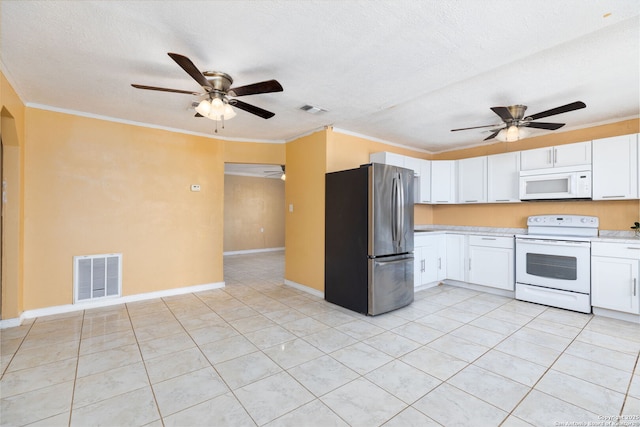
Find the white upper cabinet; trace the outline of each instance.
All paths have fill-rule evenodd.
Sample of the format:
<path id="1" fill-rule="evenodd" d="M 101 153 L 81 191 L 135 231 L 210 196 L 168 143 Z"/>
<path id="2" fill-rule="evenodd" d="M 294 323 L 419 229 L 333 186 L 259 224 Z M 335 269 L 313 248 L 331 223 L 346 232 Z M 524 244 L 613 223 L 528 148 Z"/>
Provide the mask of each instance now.
<path id="1" fill-rule="evenodd" d="M 431 199 L 432 203 L 439 204 L 456 203 L 456 161 L 452 160 L 443 160 L 439 161 L 431 161 Z"/>
<path id="2" fill-rule="evenodd" d="M 521 153 L 521 170 L 530 170 L 569 166 L 584 165 L 591 165 L 591 141 L 583 142 L 523 151 Z"/>
<path id="3" fill-rule="evenodd" d="M 593 200 L 632 199 L 638 198 L 638 147 L 637 134 L 594 140 L 592 148 L 593 154 L 592 176 L 593 182 Z"/>
<path id="4" fill-rule="evenodd" d="M 374 163 L 378 163 L 396 166 L 401 167 L 405 167 L 405 160 L 406 156 L 400 155 L 395 153 L 387 152 L 379 152 L 375 153 L 370 153 L 370 161 Z"/>
<path id="5" fill-rule="evenodd" d="M 521 151 L 521 170 L 529 170 L 549 168 L 553 168 L 553 147 L 547 147 L 543 148 Z"/>
<path id="6" fill-rule="evenodd" d="M 419 159 L 420 169 L 420 173 L 418 178 L 416 178 L 416 185 L 414 186 L 415 192 L 415 203 L 431 203 L 431 161 Z"/>
<path id="7" fill-rule="evenodd" d="M 414 171 L 414 176 L 421 176 L 421 171 L 422 159 L 406 156 L 405 155 L 404 162 L 404 166 L 405 168 L 410 169 Z"/>
<path id="8" fill-rule="evenodd" d="M 486 203 L 487 199 L 487 156 L 457 160 L 458 203 Z"/>
<path id="9" fill-rule="evenodd" d="M 507 202 L 520 202 L 519 195 L 520 152 L 512 152 L 508 153 L 487 156 L 487 198 L 488 202 L 504 203 Z"/>

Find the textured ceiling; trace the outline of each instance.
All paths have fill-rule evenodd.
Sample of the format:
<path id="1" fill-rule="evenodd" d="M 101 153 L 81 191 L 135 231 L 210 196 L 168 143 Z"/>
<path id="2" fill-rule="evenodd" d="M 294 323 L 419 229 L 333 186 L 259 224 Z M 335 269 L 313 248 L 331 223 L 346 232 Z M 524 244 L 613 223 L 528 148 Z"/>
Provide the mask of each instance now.
<path id="1" fill-rule="evenodd" d="M 434 152 L 481 144 L 488 133 L 482 129 L 451 133 L 452 128 L 493 124 L 501 121 L 488 107 L 526 104 L 530 114 L 579 100 L 586 102 L 587 108 L 543 120 L 568 124 L 558 132 L 639 116 L 640 107 L 640 24 L 638 0 L 538 0 L 303 1 L 275 0 L 251 1 L 0 1 L 1 24 L 0 57 L 2 69 L 20 96 L 30 106 L 65 110 L 192 132 L 214 135 L 214 121 L 193 118 L 192 102 L 199 100 L 197 96 L 133 89 L 131 83 L 200 92 L 200 87 L 166 53 L 175 52 L 188 56 L 200 70 L 218 70 L 232 75 L 236 86 L 277 78 L 285 92 L 247 96 L 240 99 L 277 114 L 268 121 L 241 111 L 216 136 L 229 139 L 285 141 L 327 125 L 378 139 Z M 328 111 L 313 115 L 298 109 L 307 103 Z M 532 137 L 550 131 L 532 130 Z"/>

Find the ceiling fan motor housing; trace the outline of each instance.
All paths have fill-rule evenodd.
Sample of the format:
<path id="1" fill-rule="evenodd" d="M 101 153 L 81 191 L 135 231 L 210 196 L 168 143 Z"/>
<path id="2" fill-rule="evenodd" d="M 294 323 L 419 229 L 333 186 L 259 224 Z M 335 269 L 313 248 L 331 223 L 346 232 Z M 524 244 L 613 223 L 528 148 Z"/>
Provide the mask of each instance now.
<path id="1" fill-rule="evenodd" d="M 207 79 L 211 84 L 213 91 L 225 93 L 229 90 L 233 81 L 232 77 L 227 74 L 222 72 L 212 71 L 206 71 L 202 73 Z"/>

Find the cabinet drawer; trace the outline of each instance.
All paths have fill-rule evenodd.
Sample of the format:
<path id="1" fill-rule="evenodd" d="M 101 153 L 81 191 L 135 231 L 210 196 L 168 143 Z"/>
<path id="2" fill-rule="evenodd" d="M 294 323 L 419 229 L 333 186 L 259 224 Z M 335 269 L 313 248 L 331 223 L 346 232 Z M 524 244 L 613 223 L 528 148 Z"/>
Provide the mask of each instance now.
<path id="1" fill-rule="evenodd" d="M 513 237 L 495 236 L 469 235 L 469 239 L 468 241 L 470 246 L 476 246 L 497 247 L 511 249 L 514 247 L 514 241 Z"/>
<path id="2" fill-rule="evenodd" d="M 628 243 L 597 242 L 596 242 L 592 242 L 591 252 L 592 256 L 600 256 L 620 258 L 640 259 L 640 244 Z"/>

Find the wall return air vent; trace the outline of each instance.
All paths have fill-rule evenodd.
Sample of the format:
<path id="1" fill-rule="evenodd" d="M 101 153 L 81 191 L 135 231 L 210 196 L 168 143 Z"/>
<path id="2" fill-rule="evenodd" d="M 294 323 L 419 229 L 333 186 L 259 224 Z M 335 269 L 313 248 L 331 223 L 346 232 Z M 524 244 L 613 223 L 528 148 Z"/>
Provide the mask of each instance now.
<path id="1" fill-rule="evenodd" d="M 101 298 L 112 297 L 119 297 L 121 293 L 122 254 L 104 254 L 100 255 L 74 256 L 74 303 L 96 300 Z"/>

